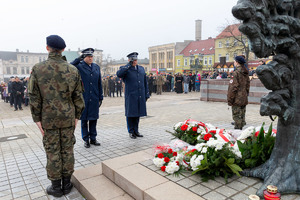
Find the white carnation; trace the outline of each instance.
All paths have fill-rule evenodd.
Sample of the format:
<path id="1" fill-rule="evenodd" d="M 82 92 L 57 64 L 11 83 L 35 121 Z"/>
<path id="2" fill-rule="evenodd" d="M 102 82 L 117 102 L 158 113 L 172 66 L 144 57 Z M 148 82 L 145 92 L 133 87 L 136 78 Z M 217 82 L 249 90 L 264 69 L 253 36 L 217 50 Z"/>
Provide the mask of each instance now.
<path id="1" fill-rule="evenodd" d="M 179 168 L 179 167 L 176 162 L 168 162 L 170 163 L 166 166 L 166 170 L 165 170 L 168 174 L 172 174 L 180 169 Z"/>
<path id="2" fill-rule="evenodd" d="M 159 158 L 157 157 L 153 159 L 153 161 L 154 165 L 158 167 L 162 167 L 165 163 L 164 158 Z"/>
<path id="3" fill-rule="evenodd" d="M 178 123 L 174 125 L 174 128 L 175 130 L 183 125 L 183 122 L 178 122 Z"/>
<path id="4" fill-rule="evenodd" d="M 209 123 L 206 123 L 205 125 L 209 130 L 214 129 L 216 129 L 216 127 Z"/>
<path id="5" fill-rule="evenodd" d="M 207 147 L 203 147 L 201 151 L 201 153 L 206 153 L 207 151 Z"/>
<path id="6" fill-rule="evenodd" d="M 206 129 L 204 127 L 200 126 L 199 126 L 197 130 L 198 135 L 199 134 L 203 134 L 201 135 L 206 134 Z"/>
<path id="7" fill-rule="evenodd" d="M 199 143 L 201 144 L 197 144 L 195 147 L 195 148 L 199 153 L 201 151 L 202 147 L 206 145 L 205 143 Z"/>

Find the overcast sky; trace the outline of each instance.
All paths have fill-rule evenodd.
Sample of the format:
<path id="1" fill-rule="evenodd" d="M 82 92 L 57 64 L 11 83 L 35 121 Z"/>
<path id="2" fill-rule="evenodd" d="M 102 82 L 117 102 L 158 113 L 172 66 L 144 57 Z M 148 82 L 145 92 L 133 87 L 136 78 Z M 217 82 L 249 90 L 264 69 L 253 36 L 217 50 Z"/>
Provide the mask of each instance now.
<path id="1" fill-rule="evenodd" d="M 101 49 L 106 56 L 109 54 L 113 59 L 119 59 L 126 56 L 129 52 L 136 51 L 140 53 L 139 58 L 149 57 L 148 52 L 148 47 L 163 44 L 195 39 L 195 20 L 202 19 L 202 39 L 206 39 L 209 37 L 215 37 L 220 33 L 220 28 L 226 25 L 226 21 L 233 22 L 234 18 L 231 13 L 231 9 L 237 2 L 237 0 L 122 0 L 91 0 L 87 1 L 69 0 L 1 0 L 0 3 L 0 51 L 14 51 L 18 48 L 20 51 L 41 52 L 46 52 L 45 47 L 45 39 L 48 35 L 55 34 L 59 35 L 64 38 L 68 49 L 75 50 L 90 47 Z"/>

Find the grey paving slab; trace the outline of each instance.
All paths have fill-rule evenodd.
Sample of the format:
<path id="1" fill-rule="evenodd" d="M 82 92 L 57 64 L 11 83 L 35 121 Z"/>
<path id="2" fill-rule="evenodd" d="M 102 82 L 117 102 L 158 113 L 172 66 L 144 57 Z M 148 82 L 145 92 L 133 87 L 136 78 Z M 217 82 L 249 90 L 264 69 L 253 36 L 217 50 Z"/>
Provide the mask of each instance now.
<path id="1" fill-rule="evenodd" d="M 179 94 L 171 93 L 163 93 L 163 95 L 153 95 L 147 102 L 147 110 L 149 117 L 141 118 L 140 123 L 140 131 L 145 137 L 134 140 L 129 138 L 126 128 L 126 119 L 124 115 L 124 98 L 105 98 L 100 109 L 99 118 L 97 125 L 97 130 L 98 134 L 97 139 L 101 142 L 101 146 L 97 147 L 93 146 L 89 149 L 84 148 L 81 137 L 80 124 L 75 130 L 76 143 L 74 148 L 75 160 L 75 168 L 80 169 L 86 166 L 94 165 L 108 159 L 150 148 L 158 144 L 167 143 L 173 138 L 166 130 L 172 131 L 172 126 L 178 122 L 190 118 L 205 122 L 209 122 L 217 126 L 232 129 L 231 120 L 231 111 L 225 103 L 204 102 L 198 101 L 200 97 L 200 93 Z M 21 134 L 25 134 L 27 138 L 10 141 L 0 142 L 0 199 L 23 199 L 50 199 L 44 191 L 50 182 L 47 178 L 45 168 L 46 162 L 46 158 L 42 142 L 42 136 L 35 124 L 31 118 L 29 107 L 24 107 L 23 111 L 15 111 L 7 104 L 0 102 L 0 111 L 6 115 L 0 115 L 0 138 L 5 137 L 11 137 Z M 168 179 L 180 185 L 180 183 L 196 194 L 207 197 L 220 195 L 221 199 L 225 197 L 229 199 L 237 199 L 236 195 L 240 194 L 245 196 L 261 186 L 261 182 L 258 180 L 244 177 L 240 179 L 237 177 L 229 178 L 227 185 L 223 178 L 216 178 L 216 180 L 204 183 L 199 176 L 192 176 L 191 173 L 186 173 L 178 178 L 171 176 L 164 176 Z M 246 115 L 247 126 L 259 126 L 264 122 L 268 125 L 270 121 L 269 117 L 265 117 L 259 116 L 259 105 L 248 105 Z M 61 199 L 84 199 L 74 187 L 70 194 Z M 141 164 L 152 170 L 163 175 L 163 173 L 152 164 L 151 160 Z M 230 196 L 234 189 L 237 193 Z M 278 124 L 275 120 L 274 127 Z"/>

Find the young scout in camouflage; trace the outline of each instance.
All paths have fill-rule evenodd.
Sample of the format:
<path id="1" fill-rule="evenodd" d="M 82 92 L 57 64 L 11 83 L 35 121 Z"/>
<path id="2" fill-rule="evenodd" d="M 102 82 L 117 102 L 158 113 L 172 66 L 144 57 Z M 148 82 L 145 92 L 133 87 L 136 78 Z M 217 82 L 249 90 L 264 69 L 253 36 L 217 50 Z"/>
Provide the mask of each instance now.
<path id="1" fill-rule="evenodd" d="M 227 97 L 228 105 L 233 107 L 232 108 L 232 114 L 234 122 L 235 129 L 241 129 L 241 131 L 243 127 L 246 123 L 245 120 L 246 106 L 248 103 L 248 97 L 250 85 L 249 73 L 247 69 L 244 64 L 246 63 L 245 59 L 241 56 L 236 56 L 235 59 L 234 64 L 236 67 L 236 69 L 233 74 L 233 79 L 230 80 L 229 84 Z"/>
<path id="2" fill-rule="evenodd" d="M 72 65 L 66 62 L 64 58 L 61 54 L 66 46 L 64 40 L 60 37 L 56 35 L 47 36 L 47 50 L 49 54 L 48 60 L 37 64 L 32 69 L 28 89 L 30 100 L 30 107 L 33 119 L 36 123 L 43 136 L 43 143 L 47 157 L 47 164 L 46 168 L 48 177 L 52 183 L 47 189 L 47 194 L 59 197 L 70 192 L 73 186 L 70 180 L 72 174 L 74 170 L 74 156 L 73 149 L 75 142 L 74 130 L 84 108 L 83 91 L 82 83 L 80 75 L 77 69 Z"/>

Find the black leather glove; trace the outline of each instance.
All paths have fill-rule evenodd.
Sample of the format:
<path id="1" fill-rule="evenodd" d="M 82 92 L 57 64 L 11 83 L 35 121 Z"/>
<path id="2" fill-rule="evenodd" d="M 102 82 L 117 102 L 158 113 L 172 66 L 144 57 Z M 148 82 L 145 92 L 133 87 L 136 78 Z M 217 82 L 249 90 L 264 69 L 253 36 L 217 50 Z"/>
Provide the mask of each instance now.
<path id="1" fill-rule="evenodd" d="M 80 61 L 84 59 L 85 57 L 84 53 L 83 55 L 82 53 L 78 58 Z"/>
<path id="2" fill-rule="evenodd" d="M 100 100 L 99 103 L 99 109 L 102 104 L 102 100 Z"/>

